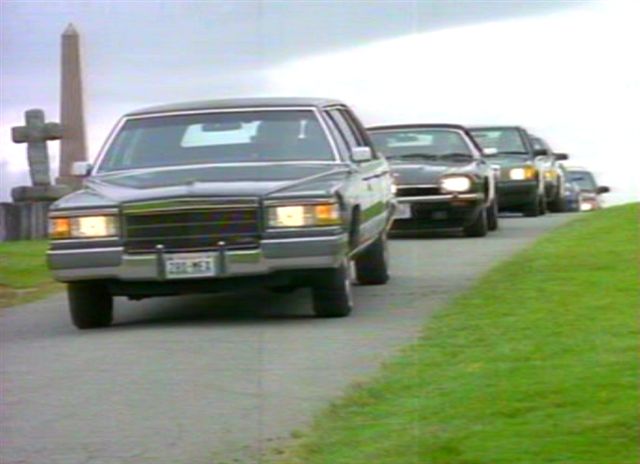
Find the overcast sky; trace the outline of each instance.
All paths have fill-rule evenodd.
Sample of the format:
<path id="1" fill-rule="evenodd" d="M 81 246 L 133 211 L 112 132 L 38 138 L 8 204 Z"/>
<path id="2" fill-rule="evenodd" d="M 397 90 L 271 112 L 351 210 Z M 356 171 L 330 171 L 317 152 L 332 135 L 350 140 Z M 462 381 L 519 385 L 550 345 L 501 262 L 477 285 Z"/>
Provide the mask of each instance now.
<path id="1" fill-rule="evenodd" d="M 90 156 L 94 157 L 110 127 L 121 114 L 137 107 L 160 103 L 233 96 L 290 95 L 338 97 L 354 105 L 366 123 L 407 122 L 511 123 L 527 125 L 546 138 L 558 149 L 569 152 L 578 164 L 589 164 L 614 190 L 612 201 L 626 201 L 638 196 L 629 166 L 637 166 L 637 108 L 640 92 L 637 52 L 639 11 L 635 1 L 345 1 L 73 2 L 1 1 L 0 48 L 0 200 L 7 200 L 11 186 L 28 182 L 25 148 L 10 143 L 10 127 L 22 123 L 23 111 L 35 107 L 44 108 L 51 121 L 59 118 L 59 35 L 71 21 L 82 34 Z M 57 156 L 57 144 L 50 143 L 52 156 Z"/>

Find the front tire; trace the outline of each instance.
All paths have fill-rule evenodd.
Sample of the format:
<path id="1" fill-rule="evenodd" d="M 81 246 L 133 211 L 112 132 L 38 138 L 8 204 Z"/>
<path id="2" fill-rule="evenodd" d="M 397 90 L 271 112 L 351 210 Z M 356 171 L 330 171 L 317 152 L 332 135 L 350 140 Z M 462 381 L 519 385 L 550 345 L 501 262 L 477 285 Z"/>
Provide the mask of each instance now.
<path id="1" fill-rule="evenodd" d="M 363 285 L 382 285 L 387 283 L 389 279 L 388 264 L 388 246 L 386 234 L 382 234 L 359 255 L 355 259 L 356 276 L 359 283 Z"/>
<path id="2" fill-rule="evenodd" d="M 346 258 L 343 263 L 338 267 L 334 269 L 328 269 L 320 271 L 313 284 L 312 288 L 313 310 L 317 317 L 330 318 L 349 316 L 353 308 L 353 301 L 351 284 L 349 276 L 349 262 Z"/>
<path id="3" fill-rule="evenodd" d="M 488 227 L 487 208 L 482 208 L 476 219 L 469 225 L 464 227 L 463 232 L 465 236 L 470 237 L 483 237 L 487 235 Z"/>
<path id="4" fill-rule="evenodd" d="M 525 217 L 537 217 L 544 214 L 542 208 L 543 198 L 537 195 L 533 202 L 524 209 L 523 213 Z"/>
<path id="5" fill-rule="evenodd" d="M 499 222 L 498 220 L 499 210 L 496 197 L 491 204 L 487 213 L 487 225 L 489 231 L 496 231 L 499 227 Z"/>
<path id="6" fill-rule="evenodd" d="M 540 205 L 541 215 L 546 215 L 549 211 L 548 207 L 548 203 L 546 197 L 543 195 L 540 199 Z"/>
<path id="7" fill-rule="evenodd" d="M 88 329 L 106 327 L 111 324 L 113 317 L 113 298 L 104 284 L 89 282 L 68 283 L 67 291 L 71 318 L 75 327 L 79 329 Z"/>
<path id="8" fill-rule="evenodd" d="M 558 191 L 553 201 L 549 204 L 549 208 L 551 212 L 559 213 L 564 212 L 567 210 L 566 202 L 560 191 Z"/>

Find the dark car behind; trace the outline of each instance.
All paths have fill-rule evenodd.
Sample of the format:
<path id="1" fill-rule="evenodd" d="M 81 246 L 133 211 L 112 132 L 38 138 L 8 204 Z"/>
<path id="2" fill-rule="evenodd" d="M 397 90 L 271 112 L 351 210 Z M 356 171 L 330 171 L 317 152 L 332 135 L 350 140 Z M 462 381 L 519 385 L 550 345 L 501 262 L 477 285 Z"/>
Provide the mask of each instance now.
<path id="1" fill-rule="evenodd" d="M 519 212 L 528 217 L 535 217 L 546 213 L 547 207 L 547 201 L 545 193 L 545 176 L 546 164 L 542 158 L 537 154 L 527 130 L 519 126 L 486 126 L 470 128 L 470 132 L 483 150 L 483 156 L 498 169 L 500 174 L 497 186 L 498 196 L 498 201 L 501 211 Z"/>
<path id="2" fill-rule="evenodd" d="M 610 191 L 610 188 L 606 186 L 599 186 L 592 172 L 584 168 L 571 167 L 567 169 L 569 180 L 577 184 L 581 192 L 580 211 L 590 211 L 600 209 L 603 205 L 601 195 Z"/>
<path id="3" fill-rule="evenodd" d="M 495 171 L 482 157 L 481 150 L 464 126 L 449 124 L 409 124 L 371 127 L 368 131 L 376 149 L 384 155 L 390 163 L 397 189 L 397 208 L 393 229 L 399 231 L 411 231 L 429 229 L 461 229 L 466 236 L 485 236 L 488 230 L 494 230 L 499 226 L 495 190 Z"/>

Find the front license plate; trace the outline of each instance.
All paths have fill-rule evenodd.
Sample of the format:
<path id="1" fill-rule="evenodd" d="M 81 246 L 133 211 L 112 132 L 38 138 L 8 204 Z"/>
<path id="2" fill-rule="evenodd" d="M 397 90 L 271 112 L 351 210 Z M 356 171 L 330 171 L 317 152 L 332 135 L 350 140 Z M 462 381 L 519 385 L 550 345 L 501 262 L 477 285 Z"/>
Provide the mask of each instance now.
<path id="1" fill-rule="evenodd" d="M 211 253 L 202 253 L 198 254 L 173 254 L 165 255 L 165 276 L 169 279 L 189 278 L 204 277 L 216 276 L 215 259 L 215 255 Z"/>
<path id="2" fill-rule="evenodd" d="M 394 218 L 397 219 L 408 219 L 412 217 L 411 209 L 411 205 L 410 204 L 402 203 L 398 203 L 395 211 Z"/>

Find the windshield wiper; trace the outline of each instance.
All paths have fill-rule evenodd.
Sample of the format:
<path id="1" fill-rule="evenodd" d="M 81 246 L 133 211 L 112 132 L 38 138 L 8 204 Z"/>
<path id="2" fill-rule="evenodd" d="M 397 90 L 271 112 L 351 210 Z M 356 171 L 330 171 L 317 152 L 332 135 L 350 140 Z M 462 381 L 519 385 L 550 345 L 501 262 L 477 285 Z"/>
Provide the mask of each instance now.
<path id="1" fill-rule="evenodd" d="M 448 153 L 440 155 L 440 158 L 464 158 L 465 160 L 474 158 L 471 154 L 465 153 L 459 153 L 455 152 L 453 153 Z"/>
<path id="2" fill-rule="evenodd" d="M 504 154 L 509 155 L 528 155 L 528 153 L 527 152 L 517 151 L 500 151 L 496 153 L 496 155 L 500 155 Z"/>
<path id="3" fill-rule="evenodd" d="M 393 156 L 393 158 L 421 158 L 429 160 L 437 160 L 439 156 L 437 155 L 425 153 L 410 153 L 406 154 L 401 154 Z"/>

